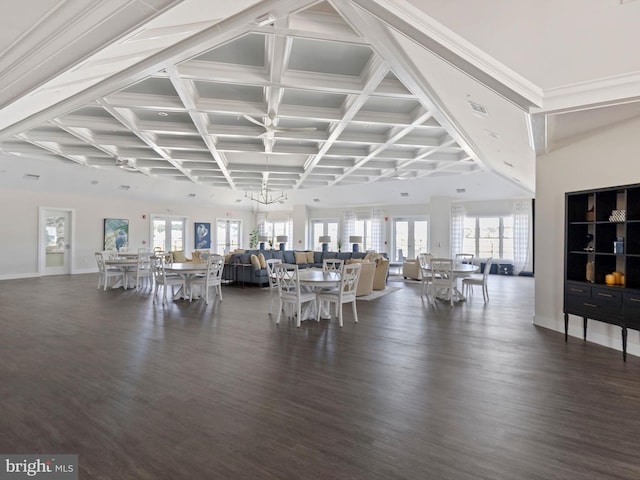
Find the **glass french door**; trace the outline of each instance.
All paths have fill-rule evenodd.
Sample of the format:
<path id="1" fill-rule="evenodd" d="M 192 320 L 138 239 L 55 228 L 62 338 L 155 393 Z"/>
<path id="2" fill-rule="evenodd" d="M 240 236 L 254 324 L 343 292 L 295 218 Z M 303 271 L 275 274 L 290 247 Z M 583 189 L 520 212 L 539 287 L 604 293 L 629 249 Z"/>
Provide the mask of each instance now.
<path id="1" fill-rule="evenodd" d="M 152 227 L 152 247 L 154 250 L 158 249 L 166 252 L 173 251 L 185 251 L 185 218 L 179 217 L 152 217 L 151 225 Z"/>
<path id="2" fill-rule="evenodd" d="M 71 210 L 42 209 L 40 217 L 40 224 L 42 233 L 40 247 L 42 261 L 40 266 L 40 270 L 43 275 L 54 275 L 67 274 L 71 273 Z"/>
<path id="3" fill-rule="evenodd" d="M 396 218 L 393 222 L 393 226 L 394 250 L 392 254 L 393 261 L 400 262 L 407 258 L 411 259 L 416 258 L 419 253 L 429 253 L 428 240 L 428 220 L 425 218 Z"/>
<path id="4" fill-rule="evenodd" d="M 215 253 L 222 255 L 224 255 L 240 247 L 241 237 L 241 227 L 242 225 L 241 220 L 224 220 L 217 220 L 216 224 Z"/>

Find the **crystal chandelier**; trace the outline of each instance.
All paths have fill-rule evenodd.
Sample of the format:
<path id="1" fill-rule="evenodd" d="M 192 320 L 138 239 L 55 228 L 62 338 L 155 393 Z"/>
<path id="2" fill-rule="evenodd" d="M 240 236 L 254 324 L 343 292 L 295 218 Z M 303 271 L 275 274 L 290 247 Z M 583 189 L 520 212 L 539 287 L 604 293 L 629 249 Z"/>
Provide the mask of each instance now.
<path id="1" fill-rule="evenodd" d="M 268 157 L 266 157 L 266 170 L 263 174 L 262 184 L 259 192 L 245 192 L 245 197 L 260 204 L 267 205 L 286 201 L 288 199 L 284 190 L 275 191 L 269 188 L 268 182 L 269 178 L 268 163 Z"/>

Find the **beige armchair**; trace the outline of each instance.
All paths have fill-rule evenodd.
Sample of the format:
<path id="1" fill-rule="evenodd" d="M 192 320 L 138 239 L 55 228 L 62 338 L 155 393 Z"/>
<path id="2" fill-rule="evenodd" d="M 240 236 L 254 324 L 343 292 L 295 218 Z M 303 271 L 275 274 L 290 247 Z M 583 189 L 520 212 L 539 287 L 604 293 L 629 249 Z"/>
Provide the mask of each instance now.
<path id="1" fill-rule="evenodd" d="M 374 281 L 376 273 L 376 264 L 367 260 L 361 260 L 349 259 L 345 264 L 360 263 L 361 265 L 361 270 L 356 291 L 356 296 L 361 296 L 370 294 L 374 288 Z"/>
<path id="2" fill-rule="evenodd" d="M 384 257 L 380 256 L 377 261 L 376 264 L 373 286 L 373 290 L 381 290 L 386 289 L 387 275 L 389 268 L 389 260 Z"/>
<path id="3" fill-rule="evenodd" d="M 406 259 L 403 264 L 403 269 L 402 274 L 405 279 L 410 278 L 419 280 L 422 278 L 421 273 L 420 265 L 417 258 L 415 259 Z"/>

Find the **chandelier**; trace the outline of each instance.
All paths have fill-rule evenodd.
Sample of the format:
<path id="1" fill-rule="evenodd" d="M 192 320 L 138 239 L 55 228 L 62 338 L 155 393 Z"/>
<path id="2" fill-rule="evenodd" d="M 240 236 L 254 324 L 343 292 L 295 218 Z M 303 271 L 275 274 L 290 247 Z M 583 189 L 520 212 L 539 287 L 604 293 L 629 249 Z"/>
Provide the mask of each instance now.
<path id="1" fill-rule="evenodd" d="M 269 159 L 267 155 L 266 160 L 266 169 L 263 173 L 263 176 L 261 188 L 259 192 L 245 192 L 245 197 L 260 204 L 267 205 L 286 201 L 288 199 L 284 190 L 275 191 L 269 188 L 268 182 L 269 178 L 268 163 Z"/>
<path id="2" fill-rule="evenodd" d="M 275 203 L 282 202 L 287 200 L 287 196 L 284 190 L 276 191 L 271 190 L 268 186 L 268 182 L 264 181 L 261 188 L 260 192 L 250 192 L 252 193 L 245 192 L 245 197 L 260 204 L 269 205 Z"/>

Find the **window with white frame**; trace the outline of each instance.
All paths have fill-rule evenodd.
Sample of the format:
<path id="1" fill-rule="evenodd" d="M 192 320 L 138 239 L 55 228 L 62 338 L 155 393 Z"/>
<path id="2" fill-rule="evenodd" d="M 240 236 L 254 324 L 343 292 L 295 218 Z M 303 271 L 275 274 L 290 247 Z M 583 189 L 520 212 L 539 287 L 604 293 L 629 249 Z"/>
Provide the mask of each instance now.
<path id="1" fill-rule="evenodd" d="M 362 244 L 360 244 L 360 251 L 365 251 L 373 249 L 372 242 L 372 223 L 370 219 L 356 219 L 354 226 L 354 236 L 361 236 L 363 240 Z"/>
<path id="2" fill-rule="evenodd" d="M 269 244 L 272 248 L 276 248 L 279 246 L 276 244 L 278 236 L 285 236 L 289 237 L 289 241 L 291 241 L 292 224 L 292 220 L 288 219 L 289 220 L 277 220 L 271 221 L 265 220 L 263 234 L 269 238 Z"/>
<path id="3" fill-rule="evenodd" d="M 476 257 L 483 258 L 493 257 L 495 259 L 513 260 L 514 256 L 513 216 L 492 216 L 490 217 L 465 217 L 464 224 L 463 252 L 459 253 L 473 253 Z"/>
<path id="4" fill-rule="evenodd" d="M 318 251 L 322 250 L 322 243 L 319 239 L 323 236 L 327 236 L 331 237 L 331 241 L 328 244 L 328 251 L 337 251 L 338 249 L 337 245 L 339 238 L 338 234 L 339 230 L 339 221 L 335 219 L 316 219 L 312 221 L 311 229 L 312 235 L 312 240 L 311 242 L 313 250 Z"/>

